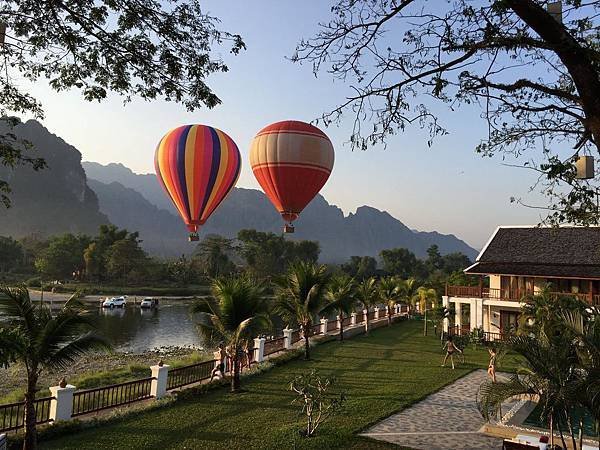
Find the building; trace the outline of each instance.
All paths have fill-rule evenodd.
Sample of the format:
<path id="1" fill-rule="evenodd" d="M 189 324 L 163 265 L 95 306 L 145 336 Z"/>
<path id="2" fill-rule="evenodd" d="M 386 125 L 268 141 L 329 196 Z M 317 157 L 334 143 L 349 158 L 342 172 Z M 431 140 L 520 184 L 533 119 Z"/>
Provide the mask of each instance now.
<path id="1" fill-rule="evenodd" d="M 456 310 L 452 332 L 463 334 L 477 328 L 483 328 L 491 340 L 516 327 L 524 297 L 538 292 L 548 286 L 552 296 L 573 296 L 600 307 L 600 227 L 565 227 L 507 226 L 498 228 L 481 251 L 473 265 L 464 270 L 466 274 L 480 276 L 480 281 L 478 286 L 447 286 L 443 301 L 444 306 Z M 448 331 L 449 324 L 446 320 L 444 331 Z"/>

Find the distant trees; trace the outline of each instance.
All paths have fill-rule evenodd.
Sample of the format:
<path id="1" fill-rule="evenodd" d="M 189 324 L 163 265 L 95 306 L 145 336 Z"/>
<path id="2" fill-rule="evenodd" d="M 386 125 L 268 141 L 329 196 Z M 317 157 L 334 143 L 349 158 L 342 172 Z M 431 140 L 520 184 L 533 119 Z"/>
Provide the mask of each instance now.
<path id="1" fill-rule="evenodd" d="M 341 270 L 349 276 L 358 280 L 362 280 L 376 275 L 377 271 L 377 261 L 374 257 L 368 256 L 351 256 L 348 262 L 341 264 Z"/>
<path id="2" fill-rule="evenodd" d="M 0 236 L 0 272 L 5 272 L 14 267 L 21 264 L 23 259 L 23 249 L 19 242 L 9 237 Z"/>
<path id="3" fill-rule="evenodd" d="M 236 250 L 233 244 L 233 240 L 219 235 L 208 235 L 197 246 L 192 256 L 193 260 L 198 262 L 200 270 L 206 275 L 213 278 L 231 273 L 235 270 L 235 266 L 230 257 L 232 253 Z"/>
<path id="4" fill-rule="evenodd" d="M 250 229 L 240 230 L 237 237 L 240 242 L 240 254 L 245 261 L 247 270 L 259 277 L 267 277 L 280 274 L 284 272 L 290 264 L 299 261 L 316 263 L 320 252 L 319 243 L 312 241 L 291 241 L 280 235 L 268 232 L 262 232 Z"/>
<path id="5" fill-rule="evenodd" d="M 91 239 L 84 235 L 76 236 L 72 234 L 66 234 L 49 239 L 48 245 L 35 260 L 35 267 L 39 273 L 49 280 L 58 280 L 67 278 L 71 278 L 76 274 L 82 273 L 85 268 L 85 262 L 83 256 L 84 251 L 90 243 Z"/>
<path id="6" fill-rule="evenodd" d="M 408 278 L 412 276 L 421 277 L 425 272 L 422 261 L 419 260 L 412 252 L 405 248 L 397 248 L 393 249 L 380 251 L 380 255 L 384 271 L 389 274 L 393 274 L 403 278 Z"/>

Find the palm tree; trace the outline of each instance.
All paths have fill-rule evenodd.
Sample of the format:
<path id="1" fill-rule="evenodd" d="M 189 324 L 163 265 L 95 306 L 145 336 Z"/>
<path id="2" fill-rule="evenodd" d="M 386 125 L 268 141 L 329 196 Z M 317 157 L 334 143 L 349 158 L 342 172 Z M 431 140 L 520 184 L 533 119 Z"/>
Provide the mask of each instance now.
<path id="1" fill-rule="evenodd" d="M 415 300 L 417 296 L 417 291 L 420 286 L 419 282 L 414 278 L 411 277 L 405 280 L 400 280 L 399 284 L 400 294 L 400 301 L 404 301 L 409 307 L 414 306 Z"/>
<path id="2" fill-rule="evenodd" d="M 416 296 L 415 298 L 419 301 L 420 307 L 424 312 L 424 336 L 427 336 L 427 313 L 430 308 L 430 305 L 435 303 L 437 299 L 437 292 L 432 288 L 427 288 L 423 286 L 417 289 Z"/>
<path id="3" fill-rule="evenodd" d="M 391 316 L 392 310 L 394 306 L 400 298 L 401 293 L 399 283 L 397 278 L 391 276 L 380 278 L 379 286 L 378 288 L 380 300 L 384 302 L 388 308 L 388 312 L 387 316 L 388 326 L 391 325 Z"/>
<path id="4" fill-rule="evenodd" d="M 233 370 L 233 375 L 231 379 L 231 392 L 237 392 L 240 388 L 240 365 L 242 361 L 244 346 L 249 340 L 270 329 L 271 325 L 268 312 L 269 308 L 268 302 L 264 294 L 264 289 L 262 284 L 247 276 L 231 277 L 212 280 L 211 291 L 212 297 L 198 302 L 192 307 L 192 313 L 198 314 L 198 327 L 205 341 L 213 345 L 222 343 L 228 348 L 231 355 Z"/>
<path id="5" fill-rule="evenodd" d="M 376 306 L 380 299 L 378 289 L 375 278 L 371 277 L 372 278 L 365 279 L 356 286 L 355 295 L 357 301 L 367 313 L 365 320 L 365 334 L 369 336 L 369 316 L 368 312 L 370 308 Z"/>
<path id="6" fill-rule="evenodd" d="M 336 313 L 339 317 L 340 325 L 340 341 L 343 341 L 343 326 L 344 318 L 349 316 L 354 311 L 357 302 L 355 298 L 355 284 L 354 279 L 344 275 L 339 275 L 332 278 L 329 283 L 325 296 L 327 302 L 320 312 L 324 314 Z"/>
<path id="7" fill-rule="evenodd" d="M 561 424 L 566 424 L 572 440 L 572 447 L 576 449 L 574 428 L 569 414 L 573 407 L 579 404 L 577 392 L 581 382 L 581 371 L 573 370 L 573 347 L 566 338 L 550 339 L 543 334 L 534 337 L 530 336 L 511 336 L 507 341 L 507 347 L 514 352 L 522 357 L 524 361 L 515 374 L 507 381 L 492 382 L 488 380 L 481 385 L 478 394 L 478 405 L 479 409 L 486 420 L 497 414 L 503 402 L 514 396 L 521 396 L 538 397 L 538 404 L 542 408 L 541 415 L 550 424 L 550 437 L 552 446 L 554 426 L 558 427 L 564 448 L 567 448 L 565 441 Z"/>
<path id="8" fill-rule="evenodd" d="M 40 303 L 33 303 L 25 286 L 13 287 L 0 286 L 0 314 L 10 318 L 0 329 L 0 363 L 9 364 L 15 362 L 23 363 L 26 371 L 25 412 L 25 426 L 24 449 L 35 449 L 37 445 L 35 398 L 38 380 L 43 371 L 49 369 L 61 370 L 69 367 L 81 356 L 89 352 L 109 349 L 109 344 L 94 332 L 94 326 L 89 316 L 74 294 L 54 316 L 48 307 Z"/>
<path id="9" fill-rule="evenodd" d="M 309 340 L 313 319 L 321 310 L 325 299 L 325 295 L 330 277 L 325 266 L 303 261 L 299 261 L 292 265 L 282 279 L 278 282 L 275 309 L 280 316 L 289 323 L 294 323 L 300 326 L 305 345 L 305 360 L 310 358 Z"/>

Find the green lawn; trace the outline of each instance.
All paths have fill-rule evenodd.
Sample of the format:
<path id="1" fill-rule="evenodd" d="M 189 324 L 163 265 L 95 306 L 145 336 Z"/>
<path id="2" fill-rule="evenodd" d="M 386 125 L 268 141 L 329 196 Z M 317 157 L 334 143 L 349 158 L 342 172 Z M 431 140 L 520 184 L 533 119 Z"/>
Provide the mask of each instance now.
<path id="1" fill-rule="evenodd" d="M 440 367 L 442 354 L 439 341 L 434 337 L 421 337 L 422 322 L 404 322 L 392 327 L 375 330 L 370 337 L 360 336 L 342 343 L 330 342 L 314 347 L 311 361 L 294 360 L 261 375 L 244 380 L 245 393 L 232 395 L 222 388 L 200 395 L 193 399 L 180 400 L 170 406 L 130 416 L 118 422 L 83 431 L 58 439 L 42 443 L 42 448 L 79 449 L 218 448 L 236 449 L 341 448 L 388 448 L 383 444 L 358 437 L 357 433 L 381 419 L 423 398 L 476 368 L 486 367 L 488 358 L 486 350 L 466 349 L 467 364 L 455 370 Z M 287 391 L 287 384 L 294 375 L 314 368 L 322 373 L 334 375 L 349 397 L 343 411 L 320 429 L 317 437 L 302 439 L 297 432 L 303 425 L 295 407 L 290 405 L 293 396 Z M 515 360 L 508 355 L 500 363 L 499 371 L 514 369 Z"/>

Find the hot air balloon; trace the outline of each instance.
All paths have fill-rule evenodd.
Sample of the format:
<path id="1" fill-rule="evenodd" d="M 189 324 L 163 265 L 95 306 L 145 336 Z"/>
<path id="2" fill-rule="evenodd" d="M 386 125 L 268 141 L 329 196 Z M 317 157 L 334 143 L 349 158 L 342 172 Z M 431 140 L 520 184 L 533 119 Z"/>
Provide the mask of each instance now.
<path id="1" fill-rule="evenodd" d="M 240 153 L 234 141 L 225 133 L 215 128 L 203 125 L 186 125 L 171 130 L 160 140 L 155 153 L 155 167 L 158 180 L 177 209 L 190 233 L 190 241 L 198 241 L 198 230 L 221 203 L 234 186 L 239 176 L 241 165 Z"/>
<path id="2" fill-rule="evenodd" d="M 284 232 L 294 232 L 292 223 L 326 183 L 332 170 L 334 161 L 334 151 L 331 141 L 323 132 L 314 126 L 300 121 L 283 121 L 269 125 L 258 132 L 253 141 L 250 152 L 250 162 L 254 175 L 269 199 L 285 221 Z"/>

